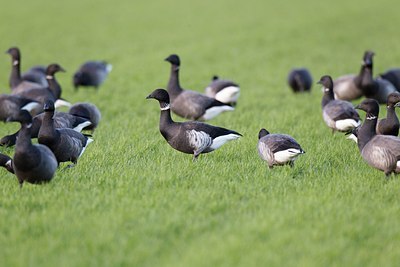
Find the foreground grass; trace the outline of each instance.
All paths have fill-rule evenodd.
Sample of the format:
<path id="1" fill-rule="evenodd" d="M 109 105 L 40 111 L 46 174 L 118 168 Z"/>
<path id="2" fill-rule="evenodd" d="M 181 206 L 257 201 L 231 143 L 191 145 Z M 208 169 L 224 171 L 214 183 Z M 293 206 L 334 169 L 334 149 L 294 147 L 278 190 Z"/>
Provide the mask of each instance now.
<path id="1" fill-rule="evenodd" d="M 149 3 L 72 1 L 65 4 L 42 0 L 29 3 L 16 0 L 0 11 L 2 25 L 0 45 L 5 50 L 12 45 L 21 46 L 23 69 L 38 63 L 45 64 L 56 61 L 69 71 L 59 75 L 64 97 L 72 101 L 91 101 L 100 107 L 104 118 L 94 135 L 95 140 L 75 168 L 58 172 L 52 182 L 43 186 L 26 185 L 20 190 L 14 177 L 2 171 L 0 206 L 0 257 L 2 266 L 285 266 L 391 266 L 400 261 L 399 179 L 385 180 L 384 175 L 366 165 L 359 156 L 356 146 L 339 134 L 332 135 L 322 122 L 319 105 L 321 94 L 316 86 L 310 95 L 293 96 L 285 84 L 286 75 L 291 66 L 308 66 L 316 79 L 327 73 L 335 77 L 345 73 L 357 72 L 363 51 L 368 48 L 377 51 L 375 73 L 399 64 L 397 2 L 336 1 L 330 5 L 316 1 L 307 1 L 295 4 L 258 1 L 233 4 L 227 1 L 194 3 L 182 1 Z M 145 96 L 157 87 L 165 87 L 170 67 L 162 60 L 171 53 L 178 53 L 182 59 L 181 79 L 184 87 L 202 90 L 214 73 L 238 81 L 243 90 L 236 112 L 224 114 L 209 123 L 238 130 L 244 137 L 200 158 L 193 164 L 190 156 L 173 151 L 158 133 L 158 106 L 156 102 L 144 100 Z M 256 154 L 257 133 L 262 126 L 273 132 L 289 133 L 298 140 L 307 153 L 298 160 L 294 169 L 284 168 L 267 169 Z M 97 92 L 90 90 L 73 91 L 70 80 L 73 72 L 85 59 L 106 59 L 113 63 L 114 69 L 104 86 Z M 5 54 L 0 69 L 2 93 L 6 93 L 9 59 Z M 1 127 L 0 134 L 5 135 L 16 129 L 17 125 L 6 124 Z M 12 148 L 0 148 L 3 153 L 12 154 Z"/>

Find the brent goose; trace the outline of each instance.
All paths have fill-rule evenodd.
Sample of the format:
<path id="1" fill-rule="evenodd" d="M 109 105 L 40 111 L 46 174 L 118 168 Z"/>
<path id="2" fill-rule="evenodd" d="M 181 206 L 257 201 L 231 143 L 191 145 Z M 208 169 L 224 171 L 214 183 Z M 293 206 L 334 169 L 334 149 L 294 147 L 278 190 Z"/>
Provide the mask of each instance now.
<path id="1" fill-rule="evenodd" d="M 292 167 L 294 166 L 294 162 L 298 155 L 306 153 L 297 142 L 295 139 L 288 135 L 284 134 L 271 134 L 264 128 L 259 131 L 258 139 L 259 137 L 258 146 L 258 150 L 260 158 L 268 163 L 268 167 L 272 169 L 275 165 L 279 166 L 288 164 Z"/>
<path id="2" fill-rule="evenodd" d="M 310 92 L 312 84 L 312 78 L 311 74 L 308 69 L 304 68 L 293 68 L 289 73 L 287 79 L 288 85 L 292 88 L 293 92 L 297 93 L 298 92 Z"/>
<path id="3" fill-rule="evenodd" d="M 322 108 L 323 118 L 328 127 L 332 129 L 333 132 L 337 131 L 346 132 L 360 125 L 360 119 L 359 115 L 350 102 L 345 101 L 337 99 L 334 99 L 333 86 L 332 78 L 328 75 L 326 75 L 321 77 L 320 81 L 316 83 L 323 85 L 324 94 L 321 103 Z"/>
<path id="4" fill-rule="evenodd" d="M 364 122 L 357 133 L 358 145 L 361 155 L 366 162 L 371 166 L 384 172 L 387 177 L 392 173 L 400 173 L 400 138 L 388 135 L 376 135 L 376 128 L 377 120 L 379 113 L 379 105 L 377 101 L 373 99 L 366 99 L 355 108 L 366 111 L 366 118 Z"/>
<path id="5" fill-rule="evenodd" d="M 19 48 L 15 47 L 12 47 L 5 52 L 10 55 L 12 60 L 11 62 L 12 64 L 11 72 L 9 80 L 9 85 L 12 90 L 17 89 L 26 89 L 42 87 L 42 85 L 31 81 L 29 79 L 25 79 L 25 77 L 21 77 L 20 67 L 21 61 L 21 57 Z"/>
<path id="6" fill-rule="evenodd" d="M 39 144 L 32 144 L 30 130 L 32 118 L 28 112 L 25 112 L 26 117 L 22 122 L 20 131 L 16 142 L 15 153 L 13 159 L 13 168 L 21 187 L 24 181 L 31 183 L 41 183 L 50 181 L 53 177 L 58 165 L 54 154 L 47 146 Z"/>
<path id="7" fill-rule="evenodd" d="M 380 77 L 380 78 L 388 81 L 397 89 L 395 90 L 400 91 L 400 68 L 392 68 L 383 73 L 377 76 Z"/>
<path id="8" fill-rule="evenodd" d="M 48 85 L 48 83 L 46 79 L 46 66 L 38 65 L 32 67 L 22 74 L 21 77 L 23 80 L 28 81 L 39 84 L 43 87 L 47 87 Z"/>
<path id="9" fill-rule="evenodd" d="M 76 116 L 84 118 L 90 121 L 91 123 L 90 125 L 84 128 L 84 130 L 89 130 L 93 131 L 98 125 L 101 119 L 101 114 L 98 108 L 93 104 L 86 102 L 79 102 L 72 105 L 69 110 L 68 113 L 73 115 Z"/>
<path id="10" fill-rule="evenodd" d="M 182 89 L 180 85 L 179 78 L 180 58 L 174 54 L 166 58 L 165 60 L 171 63 L 171 71 L 167 89 L 171 99 L 171 108 L 174 113 L 184 118 L 194 120 L 209 120 L 220 114 L 221 112 L 234 110 L 234 108 L 229 105 L 194 91 L 186 90 Z"/>
<path id="11" fill-rule="evenodd" d="M 14 172 L 12 165 L 12 159 L 8 156 L 4 154 L 0 153 L 0 166 L 5 168 L 5 169 L 11 173 L 15 173 Z"/>
<path id="12" fill-rule="evenodd" d="M 44 109 L 45 114 L 38 135 L 38 142 L 47 146 L 50 148 L 56 157 L 58 163 L 70 161 L 74 164 L 72 166 L 76 164 L 78 159 L 83 153 L 88 144 L 94 140 L 72 129 L 68 128 L 61 128 L 59 129 L 55 128 L 54 121 L 53 117 L 55 112 L 54 102 L 50 100 L 45 102 Z"/>
<path id="13" fill-rule="evenodd" d="M 31 112 L 35 109 L 39 108 L 41 104 L 36 101 L 21 96 L 15 95 L 11 95 L 3 94 L 1 95 L 0 96 L 0 120 L 6 122 L 13 121 L 17 121 L 17 118 L 21 110 L 25 110 L 29 112 Z"/>
<path id="14" fill-rule="evenodd" d="M 205 94 L 210 97 L 215 99 L 223 103 L 229 104 L 233 106 L 235 106 L 237 102 L 238 98 L 240 94 L 240 88 L 238 84 L 230 80 L 222 79 L 221 79 L 217 76 L 213 76 L 211 83 L 205 88 Z"/>
<path id="15" fill-rule="evenodd" d="M 395 111 L 395 107 L 399 107 L 400 105 L 400 93 L 398 92 L 394 92 L 389 95 L 387 101 L 387 117 L 378 121 L 376 130 L 377 134 L 389 135 L 398 136 L 400 123 Z"/>
<path id="16" fill-rule="evenodd" d="M 88 61 L 83 64 L 80 67 L 75 73 L 73 77 L 73 84 L 76 90 L 80 86 L 92 86 L 97 89 L 105 80 L 112 69 L 112 65 L 104 61 Z"/>
<path id="17" fill-rule="evenodd" d="M 194 155 L 192 160 L 196 160 L 201 153 L 207 153 L 217 149 L 228 141 L 235 140 L 242 136 L 242 135 L 234 131 L 219 127 L 213 126 L 200 122 L 194 121 L 182 122 L 174 122 L 171 117 L 169 95 L 167 91 L 163 89 L 157 89 L 147 96 L 147 100 L 153 98 L 159 101 L 161 112 L 159 125 L 161 134 L 173 148 L 181 152 Z"/>
<path id="18" fill-rule="evenodd" d="M 55 128 L 70 128 L 80 133 L 85 127 L 89 127 L 91 124 L 91 122 L 85 118 L 73 115 L 63 112 L 55 112 L 53 119 Z M 31 138 L 37 138 L 45 113 L 41 113 L 33 117 L 31 132 Z M 16 139 L 18 135 L 19 131 L 18 131 L 13 134 L 7 135 L 0 139 L 0 146 L 4 146 L 9 147 L 15 145 Z"/>

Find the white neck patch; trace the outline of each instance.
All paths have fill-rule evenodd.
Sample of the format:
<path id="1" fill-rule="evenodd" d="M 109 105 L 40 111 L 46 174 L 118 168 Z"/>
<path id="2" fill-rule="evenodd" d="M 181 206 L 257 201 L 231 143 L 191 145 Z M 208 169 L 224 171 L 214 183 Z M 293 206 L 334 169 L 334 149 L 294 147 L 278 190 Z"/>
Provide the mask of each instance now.
<path id="1" fill-rule="evenodd" d="M 366 119 L 369 120 L 373 120 L 378 118 L 376 116 L 372 116 L 368 117 L 367 115 Z"/>
<path id="2" fill-rule="evenodd" d="M 166 104 L 164 103 L 162 107 L 159 108 L 163 111 L 164 110 L 169 110 L 170 108 L 170 104 Z"/>
<path id="3" fill-rule="evenodd" d="M 13 62 L 13 66 L 15 66 L 19 64 L 19 62 L 20 61 L 16 60 L 14 61 Z"/>
<path id="4" fill-rule="evenodd" d="M 48 75 L 47 74 L 46 79 L 52 80 L 54 77 L 50 75 Z"/>

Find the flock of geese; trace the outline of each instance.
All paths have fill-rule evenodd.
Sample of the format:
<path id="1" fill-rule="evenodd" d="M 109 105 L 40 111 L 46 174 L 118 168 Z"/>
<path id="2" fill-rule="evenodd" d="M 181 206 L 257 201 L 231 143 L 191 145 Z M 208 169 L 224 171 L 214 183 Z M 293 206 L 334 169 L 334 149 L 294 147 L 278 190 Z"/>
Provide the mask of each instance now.
<path id="1" fill-rule="evenodd" d="M 94 131 L 100 120 L 100 113 L 95 105 L 88 103 L 77 103 L 73 105 L 61 97 L 61 87 L 54 75 L 65 70 L 57 64 L 51 64 L 47 67 L 35 66 L 24 74 L 20 74 L 20 50 L 14 46 L 6 52 L 12 57 L 12 67 L 9 81 L 11 93 L 0 95 L 0 119 L 6 122 L 20 122 L 21 128 L 15 133 L 1 138 L 0 145 L 7 146 L 16 146 L 13 158 L 0 153 L 0 165 L 16 175 L 21 186 L 23 182 L 38 183 L 50 181 L 58 168 L 61 162 L 73 162 L 68 167 L 75 165 L 87 146 L 92 140 L 90 135 L 81 133 L 84 129 Z M 322 76 L 318 83 L 322 85 L 323 95 L 321 103 L 323 120 L 330 129 L 348 134 L 358 145 L 361 155 L 369 165 L 384 172 L 386 176 L 400 172 L 400 140 L 397 136 L 399 132 L 399 122 L 394 109 L 400 105 L 400 69 L 391 69 L 377 78 L 373 78 L 373 51 L 365 51 L 360 72 L 356 75 L 345 75 L 334 80 L 328 75 Z M 161 134 L 172 148 L 184 153 L 192 154 L 194 162 L 201 154 L 216 150 L 227 142 L 242 137 L 238 132 L 204 123 L 224 112 L 234 110 L 240 94 L 240 88 L 237 83 L 214 76 L 211 82 L 205 89 L 205 94 L 181 88 L 179 74 L 181 63 L 179 55 L 173 54 L 165 59 L 171 66 L 167 89 L 155 89 L 147 98 L 158 100 L 161 112 L 159 127 Z M 292 168 L 297 157 L 305 152 L 294 138 L 286 134 L 270 133 L 264 128 L 259 131 L 258 149 L 259 155 L 270 167 L 289 164 Z M 93 86 L 98 89 L 111 70 L 111 65 L 100 61 L 89 61 L 82 65 L 73 77 L 73 85 L 77 89 L 81 86 Z M 288 83 L 295 93 L 308 92 L 312 85 L 312 76 L 305 67 L 291 70 L 288 76 Z M 387 118 L 379 120 L 379 104 L 387 104 Z M 172 121 L 171 110 L 179 116 L 190 121 L 178 122 Z M 350 102 L 363 96 L 367 98 L 355 107 Z M 357 109 L 365 111 L 366 117 L 362 125 Z M 69 106 L 69 112 L 54 111 L 61 106 Z M 37 138 L 39 144 L 32 144 L 31 138 Z"/>

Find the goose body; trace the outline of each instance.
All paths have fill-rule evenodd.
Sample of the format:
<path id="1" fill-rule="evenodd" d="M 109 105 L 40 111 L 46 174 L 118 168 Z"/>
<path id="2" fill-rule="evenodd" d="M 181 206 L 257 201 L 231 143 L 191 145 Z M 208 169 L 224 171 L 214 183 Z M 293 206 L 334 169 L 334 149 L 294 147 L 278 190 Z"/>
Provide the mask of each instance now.
<path id="1" fill-rule="evenodd" d="M 0 153 L 0 166 L 5 168 L 5 169 L 11 173 L 15 173 L 14 172 L 12 165 L 12 159 L 8 156 L 4 154 Z"/>
<path id="2" fill-rule="evenodd" d="M 57 161 L 52 151 L 47 146 L 39 144 L 31 144 L 30 121 L 23 121 L 16 144 L 14 157 L 13 158 L 13 169 L 21 186 L 24 181 L 31 183 L 41 183 L 50 181 L 53 177 L 58 166 Z"/>
<path id="3" fill-rule="evenodd" d="M 69 110 L 68 113 L 73 115 L 76 116 L 84 118 L 90 121 L 92 123 L 84 128 L 86 130 L 91 130 L 93 131 L 98 125 L 101 119 L 101 114 L 98 108 L 93 104 L 86 102 L 79 102 L 72 105 Z"/>
<path id="4" fill-rule="evenodd" d="M 366 99 L 356 107 L 366 112 L 366 118 L 363 124 L 359 129 L 357 133 L 358 145 L 361 155 L 366 162 L 371 166 L 384 172 L 386 176 L 390 175 L 392 173 L 400 173 L 400 138 L 388 135 L 377 135 L 376 130 L 377 118 L 379 114 L 379 105 L 377 101 L 373 99 Z"/>
<path id="5" fill-rule="evenodd" d="M 12 121 L 18 121 L 18 117 L 21 110 L 25 110 L 29 112 L 31 112 L 36 109 L 40 107 L 40 103 L 31 99 L 23 97 L 24 96 L 12 95 L 3 94 L 1 95 L 0 96 L 0 120 L 5 121 L 3 122 Z"/>
<path id="6" fill-rule="evenodd" d="M 48 83 L 46 79 L 46 66 L 37 65 L 32 67 L 21 75 L 22 80 L 34 83 L 39 85 L 42 87 L 47 87 L 48 85 Z"/>
<path id="7" fill-rule="evenodd" d="M 210 84 L 205 88 L 205 92 L 206 96 L 208 96 L 217 100 L 223 103 L 229 104 L 234 106 L 236 104 L 240 94 L 240 88 L 238 84 L 234 82 L 229 80 L 221 79 L 217 76 L 214 76 Z"/>
<path id="8" fill-rule="evenodd" d="M 387 117 L 383 119 L 379 120 L 378 119 L 376 130 L 377 134 L 398 136 L 399 132 L 400 123 L 395 111 L 395 107 L 398 107 L 400 104 L 400 93 L 398 92 L 394 92 L 389 95 L 387 101 Z"/>
<path id="9" fill-rule="evenodd" d="M 163 89 L 157 89 L 150 94 L 147 99 L 153 98 L 159 101 L 161 110 L 160 123 L 160 131 L 163 136 L 171 147 L 181 152 L 189 154 L 193 154 L 195 159 L 202 153 L 207 153 L 216 150 L 228 141 L 234 140 L 240 138 L 242 135 L 234 131 L 219 127 L 214 126 L 200 122 L 193 121 L 183 122 L 174 122 L 171 117 L 168 92 Z"/>
<path id="10" fill-rule="evenodd" d="M 359 115 L 350 102 L 345 101 L 341 100 L 335 100 L 333 92 L 333 84 L 332 80 L 330 76 L 327 75 L 322 77 L 318 83 L 323 85 L 324 96 L 323 96 L 321 105 L 322 109 L 323 118 L 328 127 L 335 131 L 346 132 L 360 125 L 360 119 Z"/>
<path id="11" fill-rule="evenodd" d="M 207 96 L 194 91 L 186 90 L 182 89 L 179 82 L 179 74 L 180 60 L 177 55 L 171 55 L 165 60 L 171 63 L 171 73 L 167 88 L 171 99 L 171 110 L 178 115 L 184 118 L 192 120 L 209 120 L 223 112 L 228 111 L 233 111 L 234 107 Z"/>
<path id="12" fill-rule="evenodd" d="M 395 87 L 397 91 L 400 91 L 400 68 L 392 68 L 383 73 L 379 75 L 380 78 L 388 81 Z"/>
<path id="13" fill-rule="evenodd" d="M 112 65 L 104 61 L 88 61 L 81 65 L 79 69 L 75 73 L 73 77 L 73 83 L 76 90 L 81 86 L 92 86 L 97 89 L 105 80 L 112 69 Z"/>
<path id="14" fill-rule="evenodd" d="M 258 150 L 259 155 L 261 159 L 267 162 L 269 168 L 273 168 L 273 166 L 277 166 L 289 164 L 292 168 L 295 160 L 298 156 L 305 153 L 305 152 L 293 137 L 285 134 L 271 134 L 265 129 L 261 129 L 259 133 Z"/>
<path id="15" fill-rule="evenodd" d="M 287 79 L 288 84 L 295 93 L 300 92 L 306 92 L 311 90 L 312 82 L 312 78 L 311 74 L 308 69 L 304 68 L 293 68 L 289 73 Z"/>

